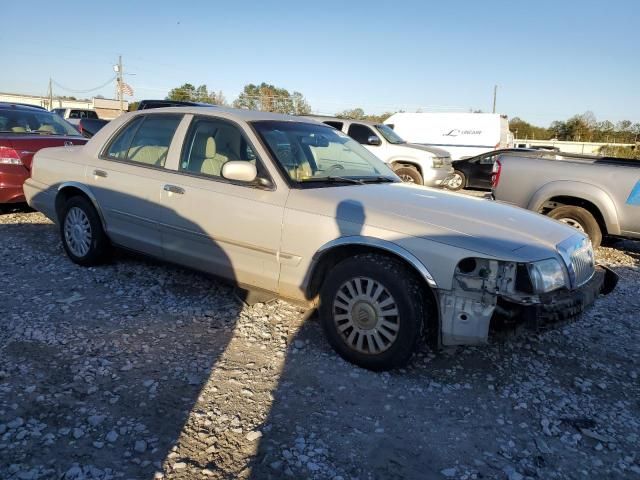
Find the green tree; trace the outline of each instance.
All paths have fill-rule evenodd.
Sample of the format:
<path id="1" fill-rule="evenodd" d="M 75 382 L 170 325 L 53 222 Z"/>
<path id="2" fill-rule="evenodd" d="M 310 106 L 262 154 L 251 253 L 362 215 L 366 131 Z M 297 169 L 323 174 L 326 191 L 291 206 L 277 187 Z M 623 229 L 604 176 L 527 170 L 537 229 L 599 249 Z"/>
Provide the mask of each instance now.
<path id="1" fill-rule="evenodd" d="M 339 118 L 369 121 L 377 123 L 382 123 L 394 113 L 392 112 L 385 112 L 381 114 L 366 114 L 363 109 L 358 107 L 353 109 L 347 110 L 338 113 L 337 112 L 335 116 Z"/>
<path id="2" fill-rule="evenodd" d="M 129 103 L 128 110 L 129 112 L 136 111 L 138 108 L 140 102 L 138 101 L 133 102 Z"/>
<path id="3" fill-rule="evenodd" d="M 296 91 L 292 93 L 285 89 L 264 82 L 259 85 L 252 84 L 248 84 L 244 86 L 243 90 L 233 104 L 234 108 L 240 108 L 281 113 L 286 114 L 305 114 L 311 112 L 311 107 L 301 93 Z"/>
<path id="4" fill-rule="evenodd" d="M 186 83 L 181 86 L 174 88 L 170 91 L 166 98 L 167 100 L 184 101 L 193 101 L 221 105 L 226 104 L 226 101 L 221 91 L 217 94 L 212 90 L 210 92 L 205 84 L 196 87 L 192 84 Z"/>

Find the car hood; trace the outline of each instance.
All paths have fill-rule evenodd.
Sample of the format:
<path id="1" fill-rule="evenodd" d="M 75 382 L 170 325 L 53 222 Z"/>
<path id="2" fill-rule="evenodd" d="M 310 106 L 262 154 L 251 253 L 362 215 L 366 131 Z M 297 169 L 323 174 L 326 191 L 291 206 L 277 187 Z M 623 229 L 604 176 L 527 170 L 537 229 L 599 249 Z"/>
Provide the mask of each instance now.
<path id="1" fill-rule="evenodd" d="M 405 143 L 404 146 L 432 153 L 437 157 L 450 157 L 450 153 L 443 149 L 435 147 L 423 145 L 412 143 Z"/>
<path id="2" fill-rule="evenodd" d="M 335 217 L 341 232 L 357 232 L 358 223 L 385 230 L 400 239 L 404 237 L 419 237 L 505 260 L 520 261 L 532 261 L 556 256 L 556 244 L 576 234 L 575 229 L 538 214 L 519 208 L 480 198 L 401 183 L 393 183 L 309 189 L 293 191 L 288 203 L 289 208 Z M 347 221 L 349 227 L 340 224 Z"/>

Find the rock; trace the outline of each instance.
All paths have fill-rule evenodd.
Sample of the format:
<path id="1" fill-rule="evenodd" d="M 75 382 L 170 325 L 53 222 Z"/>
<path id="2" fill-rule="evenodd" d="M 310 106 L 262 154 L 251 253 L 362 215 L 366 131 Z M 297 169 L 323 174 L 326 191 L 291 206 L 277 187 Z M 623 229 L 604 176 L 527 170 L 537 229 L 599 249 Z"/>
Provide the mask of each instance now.
<path id="1" fill-rule="evenodd" d="M 185 462 L 175 462 L 177 463 L 173 464 L 173 469 L 176 470 L 181 470 L 186 469 L 187 465 Z"/>
<path id="2" fill-rule="evenodd" d="M 295 340 L 294 342 L 294 346 L 296 349 L 300 349 L 304 348 L 305 344 L 304 341 L 300 340 Z"/>
<path id="3" fill-rule="evenodd" d="M 139 453 L 143 453 L 146 451 L 147 447 L 147 442 L 143 440 L 140 440 L 136 441 L 134 446 L 134 450 Z"/>
<path id="4" fill-rule="evenodd" d="M 119 436 L 118 433 L 113 430 L 112 430 L 106 435 L 106 439 L 109 443 L 113 443 L 116 442 Z"/>
<path id="5" fill-rule="evenodd" d="M 516 471 L 512 466 L 506 466 L 503 468 L 503 472 L 507 475 L 508 479 L 509 480 L 523 480 L 524 476 Z"/>
<path id="6" fill-rule="evenodd" d="M 250 431 L 246 436 L 247 440 L 251 441 L 255 441 L 262 437 L 262 433 L 263 432 L 255 430 L 257 431 Z"/>
<path id="7" fill-rule="evenodd" d="M 20 417 L 16 417 L 15 419 L 7 423 L 7 427 L 10 429 L 16 429 L 23 426 L 24 424 L 24 420 Z"/>
<path id="8" fill-rule="evenodd" d="M 93 445 L 96 449 L 100 449 L 103 448 L 104 444 L 104 442 L 99 441 L 95 441 L 94 440 Z"/>
<path id="9" fill-rule="evenodd" d="M 96 427 L 100 425 L 105 419 L 106 417 L 103 415 L 93 415 L 89 417 L 88 417 L 87 421 L 92 427 Z"/>
<path id="10" fill-rule="evenodd" d="M 83 437 L 85 433 L 83 429 L 79 428 L 74 428 L 73 431 L 73 436 L 75 439 L 79 439 Z"/>
<path id="11" fill-rule="evenodd" d="M 449 468 L 441 470 L 440 473 L 444 476 L 448 478 L 452 478 L 456 476 L 457 472 L 457 468 L 453 467 L 451 468 Z"/>

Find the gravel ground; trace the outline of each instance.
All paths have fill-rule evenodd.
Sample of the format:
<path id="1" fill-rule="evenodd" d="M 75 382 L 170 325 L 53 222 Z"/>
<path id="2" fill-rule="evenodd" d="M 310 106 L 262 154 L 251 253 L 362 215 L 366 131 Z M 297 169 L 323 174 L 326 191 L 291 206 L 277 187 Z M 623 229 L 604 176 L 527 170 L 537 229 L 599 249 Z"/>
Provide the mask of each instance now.
<path id="1" fill-rule="evenodd" d="M 112 263 L 99 268 L 81 268 L 65 258 L 55 227 L 39 213 L 0 213 L 0 479 L 214 478 L 412 479 L 451 478 L 533 479 L 640 478 L 640 410 L 639 373 L 640 242 L 624 242 L 598 251 L 598 258 L 622 276 L 616 292 L 602 299 L 579 321 L 542 334 L 514 337 L 477 348 L 455 348 L 436 353 L 425 347 L 406 370 L 376 374 L 347 364 L 332 352 L 324 340 L 316 318 L 283 301 L 245 306 L 230 288 L 203 275 L 120 252 Z"/>

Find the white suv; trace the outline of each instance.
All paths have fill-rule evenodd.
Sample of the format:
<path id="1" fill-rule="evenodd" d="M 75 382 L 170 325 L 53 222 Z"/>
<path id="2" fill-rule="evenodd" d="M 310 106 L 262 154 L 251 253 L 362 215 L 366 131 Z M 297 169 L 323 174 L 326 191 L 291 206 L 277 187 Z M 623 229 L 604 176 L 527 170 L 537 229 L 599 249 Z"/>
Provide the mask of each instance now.
<path id="1" fill-rule="evenodd" d="M 444 187 L 454 171 L 451 162 L 450 154 L 442 149 L 407 143 L 387 125 L 364 121 L 318 116 L 313 116 L 314 119 L 331 126 L 347 134 L 392 167 L 394 171 L 403 181 L 433 187 Z"/>

